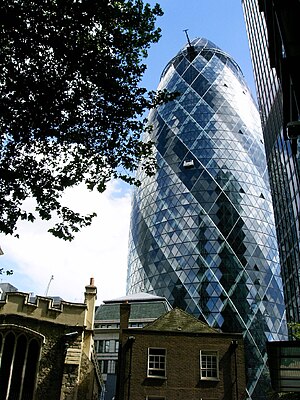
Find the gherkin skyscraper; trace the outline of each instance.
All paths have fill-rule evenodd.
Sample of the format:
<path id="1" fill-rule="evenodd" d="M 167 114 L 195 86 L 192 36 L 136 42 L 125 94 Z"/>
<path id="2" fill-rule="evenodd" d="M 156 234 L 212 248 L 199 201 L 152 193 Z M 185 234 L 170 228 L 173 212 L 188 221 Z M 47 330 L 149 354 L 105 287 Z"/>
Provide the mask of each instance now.
<path id="1" fill-rule="evenodd" d="M 146 177 L 141 170 L 137 175 L 143 184 L 134 191 L 130 234 L 127 291 L 131 293 L 142 291 L 166 297 L 173 306 L 177 306 L 207 321 L 211 326 L 218 327 L 225 331 L 244 332 L 248 381 L 247 396 L 254 399 L 266 398 L 269 387 L 265 345 L 266 340 L 280 340 L 286 338 L 284 307 L 276 238 L 259 114 L 239 68 L 233 59 L 210 41 L 203 39 L 196 39 L 186 46 L 169 62 L 162 74 L 159 88 L 181 93 L 176 100 L 160 106 L 149 114 L 149 122 L 153 129 L 144 139 L 154 141 L 158 168 L 154 177 Z"/>

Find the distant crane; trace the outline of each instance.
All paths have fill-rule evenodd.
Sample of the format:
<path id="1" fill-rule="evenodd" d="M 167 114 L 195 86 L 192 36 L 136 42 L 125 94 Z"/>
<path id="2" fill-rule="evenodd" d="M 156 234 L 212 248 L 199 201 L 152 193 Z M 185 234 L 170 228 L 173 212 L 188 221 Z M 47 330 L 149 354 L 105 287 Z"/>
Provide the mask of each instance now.
<path id="1" fill-rule="evenodd" d="M 50 279 L 45 292 L 45 296 L 48 296 L 49 288 L 52 280 L 54 280 L 54 275 L 51 275 Z"/>

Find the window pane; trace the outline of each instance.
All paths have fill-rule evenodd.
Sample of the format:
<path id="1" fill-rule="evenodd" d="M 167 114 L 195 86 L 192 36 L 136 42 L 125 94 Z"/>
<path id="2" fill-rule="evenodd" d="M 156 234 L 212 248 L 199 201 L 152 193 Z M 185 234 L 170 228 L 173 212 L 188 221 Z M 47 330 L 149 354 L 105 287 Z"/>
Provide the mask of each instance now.
<path id="1" fill-rule="evenodd" d="M 101 365 L 100 363 L 101 367 L 101 373 L 102 373 L 106 374 L 108 371 L 108 360 L 102 360 L 100 361 Z"/>
<path id="2" fill-rule="evenodd" d="M 201 365 L 201 378 L 203 379 L 207 378 L 208 379 L 218 379 L 218 352 L 216 351 L 201 351 L 201 357 L 200 361 Z"/>
<path id="3" fill-rule="evenodd" d="M 26 370 L 23 385 L 23 394 L 22 398 L 24 398 L 24 392 L 29 400 L 30 399 L 33 398 L 35 379 L 35 378 L 37 374 L 38 363 L 40 351 L 40 346 L 39 342 L 35 339 L 32 339 L 29 344 L 28 351 L 28 356 L 26 366 Z"/>
<path id="4" fill-rule="evenodd" d="M 98 343 L 98 349 L 97 350 L 99 353 L 103 353 L 103 349 L 104 343 L 103 345 L 103 340 L 100 340 Z"/>
<path id="5" fill-rule="evenodd" d="M 148 376 L 159 377 L 165 377 L 166 375 L 166 349 L 150 348 L 148 350 Z"/>

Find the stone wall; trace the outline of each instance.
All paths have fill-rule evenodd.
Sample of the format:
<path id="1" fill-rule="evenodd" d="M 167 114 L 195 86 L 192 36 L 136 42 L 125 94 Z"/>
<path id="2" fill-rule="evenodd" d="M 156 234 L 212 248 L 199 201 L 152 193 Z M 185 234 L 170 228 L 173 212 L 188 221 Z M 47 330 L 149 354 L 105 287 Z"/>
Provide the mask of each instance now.
<path id="1" fill-rule="evenodd" d="M 82 332 L 84 328 L 73 327 L 41 321 L 16 315 L 0 315 L 0 325 L 7 325 L 7 328 L 11 327 L 13 330 L 18 327 L 18 329 L 27 328 L 42 335 L 44 339 L 41 347 L 41 351 L 38 376 L 36 386 L 36 400 L 51 400 L 60 399 L 60 393 L 62 388 L 63 376 L 64 378 L 64 386 L 69 387 L 73 385 L 79 379 L 73 379 L 74 373 L 70 373 L 73 370 L 79 369 L 79 365 L 70 366 L 70 372 L 64 375 L 64 365 L 66 349 L 66 344 L 65 335 L 74 331 L 75 328 Z M 81 334 L 76 344 L 80 346 Z"/>
<path id="2" fill-rule="evenodd" d="M 92 280 L 90 285 L 86 287 L 85 303 L 70 303 L 62 301 L 58 307 L 54 306 L 51 298 L 37 297 L 35 303 L 29 302 L 29 294 L 20 292 L 6 293 L 5 299 L 0 301 L 0 329 L 5 339 L 5 332 L 14 332 L 17 336 L 24 333 L 29 341 L 32 336 L 40 343 L 40 353 L 34 400 L 91 400 L 98 399 L 99 385 L 99 377 L 96 373 L 94 365 L 90 356 L 93 343 L 92 329 L 94 314 L 94 304 L 97 292 Z M 9 361 L 1 367 L 5 368 L 5 376 L 9 376 L 9 363 L 15 361 Z M 30 354 L 26 357 L 30 361 Z"/>

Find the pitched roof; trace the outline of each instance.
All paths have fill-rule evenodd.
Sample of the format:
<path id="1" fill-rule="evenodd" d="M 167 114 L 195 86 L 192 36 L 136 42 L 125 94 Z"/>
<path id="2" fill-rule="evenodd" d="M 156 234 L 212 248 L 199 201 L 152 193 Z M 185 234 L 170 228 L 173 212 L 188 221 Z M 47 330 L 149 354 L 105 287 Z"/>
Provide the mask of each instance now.
<path id="1" fill-rule="evenodd" d="M 169 304 L 165 301 L 159 301 L 155 301 L 145 302 L 146 301 L 139 302 L 135 302 L 131 303 L 130 320 L 134 320 L 155 319 L 166 313 L 170 308 Z M 113 304 L 103 304 L 98 307 L 95 316 L 95 321 L 120 321 L 120 303 L 115 303 Z"/>
<path id="2" fill-rule="evenodd" d="M 212 328 L 204 322 L 200 321 L 193 316 L 182 310 L 178 308 L 174 308 L 154 321 L 148 324 L 143 328 L 144 330 L 176 332 L 181 331 L 181 332 L 198 333 L 220 333 L 219 329 Z"/>

